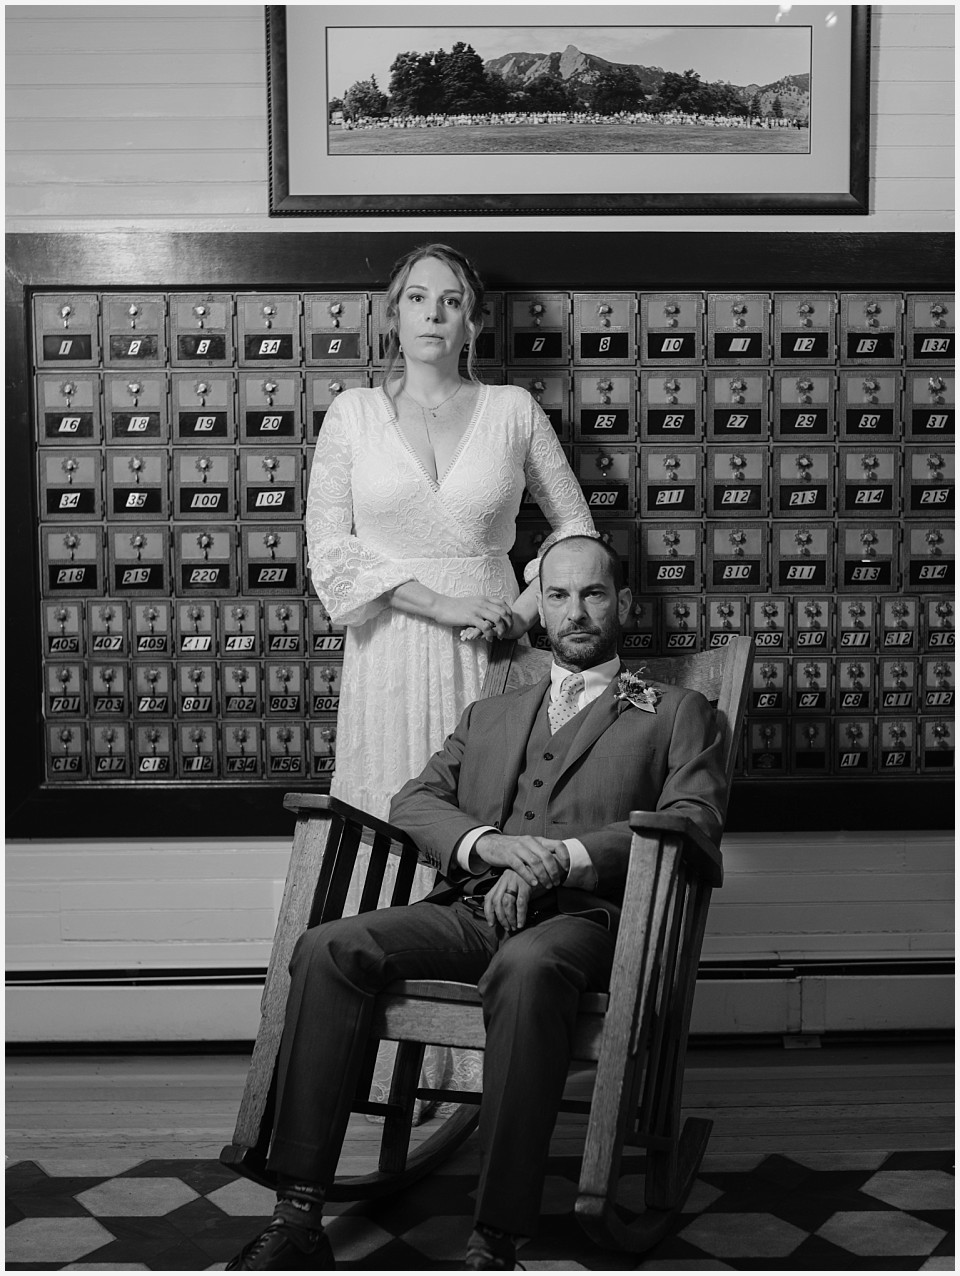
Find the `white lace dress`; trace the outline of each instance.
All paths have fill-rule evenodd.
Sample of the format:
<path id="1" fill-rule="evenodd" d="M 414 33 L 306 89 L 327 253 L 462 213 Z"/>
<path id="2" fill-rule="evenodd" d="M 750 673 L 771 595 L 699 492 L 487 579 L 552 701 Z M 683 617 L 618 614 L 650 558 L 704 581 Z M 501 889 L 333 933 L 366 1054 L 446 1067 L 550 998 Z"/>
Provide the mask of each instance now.
<path id="1" fill-rule="evenodd" d="M 429 476 L 399 430 L 390 401 L 382 389 L 350 389 L 337 396 L 325 418 L 315 452 L 307 499 L 306 532 L 312 582 L 333 622 L 346 626 L 332 795 L 385 819 L 392 795 L 421 769 L 455 726 L 465 707 L 479 696 L 490 650 L 486 641 L 460 641 L 459 631 L 391 608 L 382 595 L 400 583 L 415 580 L 445 595 L 485 595 L 513 600 L 520 592 L 509 560 L 522 493 L 527 486 L 557 535 L 595 534 L 589 510 L 550 423 L 532 397 L 518 386 L 481 386 L 473 414 L 454 459 L 437 482 Z M 421 898 L 433 886 L 434 870 L 420 867 L 412 898 Z M 357 911 L 360 878 L 354 877 L 346 911 Z M 536 563 L 527 565 L 528 580 L 535 574 Z"/>

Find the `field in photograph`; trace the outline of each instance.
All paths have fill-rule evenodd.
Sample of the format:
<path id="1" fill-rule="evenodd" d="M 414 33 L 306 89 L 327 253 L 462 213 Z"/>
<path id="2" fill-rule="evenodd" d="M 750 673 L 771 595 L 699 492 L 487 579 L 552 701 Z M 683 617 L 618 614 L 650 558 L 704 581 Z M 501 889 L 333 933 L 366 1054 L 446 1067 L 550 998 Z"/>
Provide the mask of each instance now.
<path id="1" fill-rule="evenodd" d="M 330 156 L 360 155 L 461 154 L 594 154 L 617 153 L 642 154 L 806 154 L 809 150 L 809 129 L 730 129 L 683 125 L 538 124 L 534 125 L 472 125 L 444 128 L 344 130 L 338 126 L 328 129 Z"/>

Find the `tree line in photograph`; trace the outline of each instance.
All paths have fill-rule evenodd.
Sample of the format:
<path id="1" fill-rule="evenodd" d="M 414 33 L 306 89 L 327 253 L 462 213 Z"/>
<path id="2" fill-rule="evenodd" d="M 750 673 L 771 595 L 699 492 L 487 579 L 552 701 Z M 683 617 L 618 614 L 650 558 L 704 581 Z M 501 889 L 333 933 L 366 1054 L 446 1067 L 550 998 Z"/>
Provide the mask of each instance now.
<path id="1" fill-rule="evenodd" d="M 550 112 L 607 115 L 643 111 L 654 115 L 673 112 L 703 116 L 784 117 L 784 105 L 779 94 L 764 108 L 759 91 L 751 93 L 723 81 L 705 82 L 695 70 L 662 73 L 656 86 L 635 67 L 608 63 L 588 77 L 563 79 L 559 74 L 541 73 L 528 79 L 505 75 L 483 61 L 470 44 L 456 41 L 451 51 L 399 53 L 391 64 L 388 91 L 384 91 L 373 76 L 350 85 L 343 97 L 330 99 L 328 119 L 335 122 L 396 116 L 471 115 Z"/>

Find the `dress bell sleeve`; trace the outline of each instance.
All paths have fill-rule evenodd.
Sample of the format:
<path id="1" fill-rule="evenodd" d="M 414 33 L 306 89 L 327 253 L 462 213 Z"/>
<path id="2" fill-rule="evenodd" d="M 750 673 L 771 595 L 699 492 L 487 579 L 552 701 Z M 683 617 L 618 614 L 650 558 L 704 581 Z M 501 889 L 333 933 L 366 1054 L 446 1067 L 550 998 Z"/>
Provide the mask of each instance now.
<path id="1" fill-rule="evenodd" d="M 354 531 L 352 485 L 353 454 L 352 431 L 346 414 L 336 398 L 324 418 L 315 452 L 308 490 L 305 525 L 310 573 L 315 590 L 333 622 L 342 625 L 360 625 L 389 605 L 384 593 L 413 578 L 401 561 L 391 560 L 364 544 Z"/>
<path id="2" fill-rule="evenodd" d="M 567 460 L 551 423 L 531 395 L 529 401 L 531 414 L 529 447 L 524 467 L 527 487 L 551 525 L 553 530 L 540 546 L 538 556 L 525 565 L 524 578 L 527 585 L 538 577 L 540 557 L 556 542 L 571 536 L 599 537 L 578 481 Z"/>

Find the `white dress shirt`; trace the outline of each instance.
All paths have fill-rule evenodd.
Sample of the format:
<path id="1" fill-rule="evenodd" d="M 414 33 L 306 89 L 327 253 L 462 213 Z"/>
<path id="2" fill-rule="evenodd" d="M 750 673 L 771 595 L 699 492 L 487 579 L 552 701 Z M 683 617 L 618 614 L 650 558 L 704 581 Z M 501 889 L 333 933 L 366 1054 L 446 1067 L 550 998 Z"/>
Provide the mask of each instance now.
<path id="1" fill-rule="evenodd" d="M 567 837 L 564 841 L 570 860 L 570 866 L 563 885 L 573 888 L 591 890 L 596 886 L 597 876 L 587 851 L 579 839 Z M 581 671 L 584 682 L 577 704 L 577 713 L 597 699 L 620 671 L 621 663 L 618 655 L 611 660 Z M 500 832 L 492 826 L 481 826 L 470 831 L 461 838 L 456 851 L 457 864 L 469 875 L 475 876 L 483 872 L 484 863 L 473 849 L 478 839 L 486 832 Z M 551 703 L 557 703 L 563 681 L 573 672 L 560 666 L 554 661 L 551 667 Z"/>

